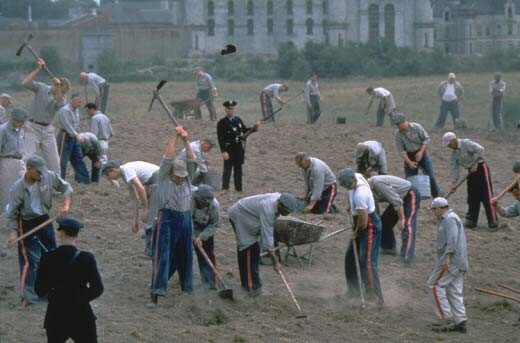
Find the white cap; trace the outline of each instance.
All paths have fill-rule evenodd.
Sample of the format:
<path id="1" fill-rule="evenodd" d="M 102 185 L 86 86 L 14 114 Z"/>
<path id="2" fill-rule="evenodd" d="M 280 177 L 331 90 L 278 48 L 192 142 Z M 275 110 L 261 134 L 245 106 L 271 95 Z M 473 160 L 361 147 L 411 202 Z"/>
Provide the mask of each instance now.
<path id="1" fill-rule="evenodd" d="M 452 78 L 455 79 L 456 77 L 457 76 L 453 73 L 449 73 L 448 76 L 448 78 Z"/>
<path id="2" fill-rule="evenodd" d="M 433 200 L 429 208 L 432 209 L 446 207 L 448 206 L 448 202 L 445 198 L 439 197 L 438 197 L 434 199 Z"/>
<path id="3" fill-rule="evenodd" d="M 5 93 L 4 93 L 0 95 L 0 99 L 8 99 L 10 103 L 11 101 L 11 96 L 9 94 Z"/>
<path id="4" fill-rule="evenodd" d="M 447 147 L 449 143 L 453 140 L 457 138 L 457 136 L 452 132 L 447 132 L 443 135 L 442 140 L 442 145 L 443 147 Z"/>

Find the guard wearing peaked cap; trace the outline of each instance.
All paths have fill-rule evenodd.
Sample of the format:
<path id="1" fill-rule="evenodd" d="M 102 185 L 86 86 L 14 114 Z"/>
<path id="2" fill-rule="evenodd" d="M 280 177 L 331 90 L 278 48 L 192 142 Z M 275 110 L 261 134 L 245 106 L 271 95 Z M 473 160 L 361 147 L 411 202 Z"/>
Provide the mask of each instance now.
<path id="1" fill-rule="evenodd" d="M 233 171 L 235 191 L 242 192 L 242 167 L 245 157 L 244 141 L 245 142 L 244 134 L 248 135 L 250 131 L 255 131 L 262 125 L 260 120 L 251 128 L 246 127 L 241 118 L 235 115 L 235 107 L 239 104 L 234 100 L 229 100 L 223 103 L 226 114 L 225 118 L 220 119 L 217 125 L 217 135 L 220 148 L 224 162 L 224 166 L 222 180 L 222 189 L 228 191 L 232 172 Z"/>
<path id="2" fill-rule="evenodd" d="M 89 252 L 81 251 L 76 247 L 78 234 L 84 226 L 81 222 L 71 217 L 62 217 L 57 219 L 58 227 L 58 236 L 61 244 L 57 249 L 43 255 L 38 269 L 35 287 L 36 292 L 40 297 L 48 296 L 49 301 L 44 323 L 47 334 L 48 342 L 64 342 L 70 338 L 76 342 L 97 342 L 96 319 L 89 302 L 97 298 L 102 294 L 104 289 L 94 256 Z"/>

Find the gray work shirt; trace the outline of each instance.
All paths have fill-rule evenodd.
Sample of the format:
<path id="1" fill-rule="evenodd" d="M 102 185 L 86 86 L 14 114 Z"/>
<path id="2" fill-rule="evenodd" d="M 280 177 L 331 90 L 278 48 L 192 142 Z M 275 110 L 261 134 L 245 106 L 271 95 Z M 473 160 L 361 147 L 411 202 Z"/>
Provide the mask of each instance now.
<path id="1" fill-rule="evenodd" d="M 104 114 L 98 111 L 91 117 L 89 131 L 93 133 L 99 140 L 103 140 L 108 141 L 113 135 L 113 130 L 109 118 Z"/>
<path id="2" fill-rule="evenodd" d="M 202 153 L 200 140 L 192 142 L 191 141 L 190 145 L 195 155 L 195 161 L 198 167 L 200 172 L 207 172 L 208 168 L 205 161 L 205 155 L 203 152 Z M 187 161 L 187 155 L 186 149 L 182 149 L 180 153 L 177 155 L 176 159 Z"/>
<path id="3" fill-rule="evenodd" d="M 0 106 L 0 125 L 6 123 L 8 121 L 6 108 L 1 105 Z"/>
<path id="4" fill-rule="evenodd" d="M 45 84 L 40 82 L 33 81 L 33 82 L 26 86 L 25 87 L 35 93 L 28 112 L 29 114 L 29 118 L 37 122 L 45 124 L 51 124 L 57 111 L 66 104 L 65 98 L 63 98 L 63 101 L 59 103 L 56 102 L 55 97 L 51 92 L 51 86 Z"/>
<path id="5" fill-rule="evenodd" d="M 197 89 L 200 90 L 216 90 L 216 86 L 210 74 L 204 72 L 201 76 L 196 78 Z"/>
<path id="6" fill-rule="evenodd" d="M 261 250 L 269 250 L 274 248 L 274 224 L 277 217 L 277 202 L 281 195 L 280 193 L 267 193 L 243 198 L 232 205 L 228 210 L 228 217 L 234 224 L 235 232 L 239 251 L 242 251 L 259 241 L 261 237 L 262 245 Z"/>
<path id="7" fill-rule="evenodd" d="M 173 171 L 173 159 L 170 159 L 163 156 L 159 170 L 157 194 L 158 198 L 158 208 L 161 209 L 165 208 L 180 212 L 186 212 L 191 210 L 192 198 L 192 194 L 197 188 L 192 186 L 187 177 L 182 184 L 178 185 L 170 180 L 170 176 Z"/>
<path id="8" fill-rule="evenodd" d="M 483 161 L 483 156 L 484 148 L 480 145 L 474 142 L 469 139 L 458 139 L 458 147 L 452 151 L 451 159 L 450 164 L 450 177 L 453 182 L 456 182 L 459 178 L 459 166 L 468 169 L 472 166 L 473 163 L 477 161 Z"/>
<path id="9" fill-rule="evenodd" d="M 84 140 L 80 143 L 83 155 L 87 156 L 95 161 L 99 160 L 102 154 L 102 148 L 97 137 L 93 134 L 89 132 L 80 133 L 80 137 Z"/>
<path id="10" fill-rule="evenodd" d="M 0 125 L 0 158 L 10 158 L 21 159 L 24 153 L 24 139 L 23 141 L 24 133 L 23 128 L 15 128 L 10 121 Z"/>
<path id="11" fill-rule="evenodd" d="M 403 207 L 403 200 L 411 189 L 411 182 L 395 176 L 389 175 L 378 175 L 376 176 L 372 176 L 368 181 L 374 197 L 375 202 L 387 202 L 396 209 Z"/>
<path id="12" fill-rule="evenodd" d="M 428 145 L 431 140 L 424 128 L 420 124 L 412 122 L 409 122 L 409 126 L 407 130 L 401 132 L 398 128 L 395 132 L 395 141 L 398 152 L 402 157 L 408 152 L 415 152 L 421 149 L 422 145 Z"/>
<path id="13" fill-rule="evenodd" d="M 310 165 L 308 169 L 302 169 L 302 173 L 304 177 L 305 183 L 305 190 L 306 196 L 310 196 L 310 200 L 312 201 L 316 200 L 317 201 L 321 200 L 322 193 L 325 189 L 336 182 L 336 178 L 334 174 L 326 163 L 319 159 L 312 157 L 310 159 Z"/>
<path id="14" fill-rule="evenodd" d="M 320 97 L 320 95 L 318 87 L 318 82 L 314 80 L 308 80 L 305 86 L 304 91 L 304 97 L 308 106 L 311 106 L 311 102 L 310 97 L 311 95 Z"/>
<path id="15" fill-rule="evenodd" d="M 208 206 L 203 208 L 197 208 L 193 201 L 192 208 L 192 217 L 195 236 L 200 238 L 201 240 L 205 241 L 214 235 L 219 225 L 220 215 L 220 207 L 219 203 L 217 199 L 213 199 L 212 203 Z"/>
<path id="16" fill-rule="evenodd" d="M 437 260 L 435 268 L 438 269 L 443 262 L 447 254 L 452 254 L 450 259 L 449 272 L 456 274 L 459 272 L 466 272 L 469 267 L 466 240 L 464 229 L 461 220 L 451 208 L 442 215 L 437 227 L 437 239 L 436 244 Z"/>
<path id="17" fill-rule="evenodd" d="M 25 181 L 24 175 L 14 183 L 10 191 L 9 202 L 6 208 L 7 221 L 6 228 L 10 230 L 18 230 L 18 220 L 20 215 L 25 220 L 30 220 L 44 214 L 48 214 L 52 206 L 53 191 L 61 192 L 64 196 L 72 194 L 73 190 L 70 184 L 66 181 L 62 179 L 55 173 L 51 171 L 47 171 L 41 174 L 41 180 L 35 183 L 36 192 L 31 194 L 29 186 Z M 39 204 L 33 211 L 32 204 Z M 37 199 L 32 199 L 37 196 Z"/>
<path id="18" fill-rule="evenodd" d="M 279 94 L 280 93 L 280 89 L 282 86 L 283 85 L 279 83 L 275 83 L 267 86 L 263 89 L 263 92 L 267 93 L 268 96 L 272 98 L 274 98 L 278 100 L 281 100 L 281 98 Z"/>
<path id="19" fill-rule="evenodd" d="M 79 109 L 73 109 L 70 103 L 64 106 L 59 110 L 58 115 L 58 127 L 66 132 L 69 136 L 76 137 L 79 133 L 80 122 L 79 113 Z"/>
<path id="20" fill-rule="evenodd" d="M 516 203 L 509 206 L 504 209 L 505 213 L 505 217 L 509 218 L 514 217 L 520 216 L 520 201 L 517 201 Z"/>
<path id="21" fill-rule="evenodd" d="M 366 154 L 368 154 L 368 163 L 370 167 L 378 169 L 381 172 L 386 174 L 388 173 L 388 169 L 385 150 L 383 148 L 380 142 L 369 140 L 361 143 L 368 147 L 367 151 L 360 151 L 356 148 L 354 152 L 354 161 L 357 166 L 362 162 L 362 157 Z"/>
<path id="22" fill-rule="evenodd" d="M 492 80 L 489 85 L 489 90 L 490 94 L 494 97 L 501 97 L 505 94 L 506 88 L 506 82 L 505 82 L 502 80 L 501 79 L 498 83 L 494 80 Z"/>
<path id="23" fill-rule="evenodd" d="M 106 80 L 102 77 L 95 73 L 92 72 L 87 74 L 87 83 L 94 91 L 97 97 L 98 96 L 100 95 L 100 90 L 99 88 L 105 84 L 106 84 Z"/>

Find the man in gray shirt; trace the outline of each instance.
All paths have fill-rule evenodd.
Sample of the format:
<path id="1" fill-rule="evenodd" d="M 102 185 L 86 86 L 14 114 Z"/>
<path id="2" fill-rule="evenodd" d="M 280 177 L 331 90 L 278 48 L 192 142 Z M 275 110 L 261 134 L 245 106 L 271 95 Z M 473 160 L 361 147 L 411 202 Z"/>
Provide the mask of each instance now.
<path id="1" fill-rule="evenodd" d="M 189 161 L 187 165 L 190 173 L 191 180 L 192 184 L 197 185 L 202 182 L 202 173 L 208 172 L 208 165 L 207 158 L 206 154 L 216 145 L 216 139 L 208 136 L 201 140 L 195 141 L 190 143 L 192 149 L 195 155 L 195 161 Z M 176 159 L 186 160 L 186 150 L 184 149 L 177 155 Z"/>
<path id="2" fill-rule="evenodd" d="M 438 219 L 436 248 L 437 258 L 434 268 L 428 279 L 428 284 L 435 313 L 440 318 L 441 322 L 432 324 L 432 330 L 439 332 L 458 332 L 465 333 L 467 317 L 463 299 L 463 291 L 464 275 L 467 271 L 469 267 L 468 260 L 466 239 L 463 225 L 459 217 L 453 210 L 449 208 L 447 200 L 443 198 L 435 198 L 432 202 L 430 208 L 434 214 Z"/>
<path id="3" fill-rule="evenodd" d="M 69 183 L 62 179 L 54 172 L 47 170 L 43 159 L 36 154 L 27 159 L 25 163 L 27 169 L 24 175 L 15 182 L 10 191 L 9 202 L 6 208 L 7 220 L 6 228 L 10 233 L 8 244 L 13 244 L 16 239 L 49 219 L 53 197 L 53 192 L 57 191 L 62 193 L 65 198 L 63 203 L 58 212 L 60 216 L 66 215 L 70 209 L 72 189 Z M 42 229 L 20 241 L 18 250 L 21 276 L 21 294 L 23 301 L 23 306 L 29 305 L 39 300 L 34 288 L 39 263 L 42 253 L 56 248 L 56 241 L 53 227 L 50 223 Z"/>
<path id="4" fill-rule="evenodd" d="M 61 108 L 58 113 L 58 122 L 60 130 L 57 137 L 60 161 L 61 176 L 64 180 L 66 177 L 67 166 L 70 161 L 75 173 L 75 181 L 81 183 L 90 184 L 90 179 L 89 174 L 83 159 L 83 156 L 81 146 L 82 138 L 79 133 L 80 120 L 79 119 L 79 108 L 83 100 L 81 96 L 77 93 L 72 95 L 69 103 Z"/>
<path id="5" fill-rule="evenodd" d="M 109 92 L 109 85 L 107 81 L 102 77 L 97 74 L 92 72 L 88 73 L 84 72 L 80 72 L 80 77 L 81 83 L 86 86 L 88 85 L 95 93 L 95 103 L 102 113 L 106 113 L 106 109 L 108 100 Z"/>
<path id="6" fill-rule="evenodd" d="M 91 177 L 90 179 L 92 183 L 98 183 L 102 164 L 101 158 L 103 153 L 103 150 L 97 138 L 93 133 L 89 132 L 80 133 L 81 142 L 80 144 L 83 156 L 89 158 L 91 162 Z"/>
<path id="7" fill-rule="evenodd" d="M 53 84 L 52 86 L 39 82 L 33 81 L 46 63 L 42 58 L 37 61 L 37 68 L 27 75 L 23 81 L 23 86 L 33 92 L 34 96 L 29 109 L 29 121 L 25 126 L 25 147 L 27 156 L 40 153 L 45 161 L 47 167 L 54 172 L 59 173 L 60 167 L 57 145 L 54 129 L 52 122 L 57 111 L 66 104 L 65 95 L 70 88 L 70 83 L 68 79 L 64 78 L 56 78 L 52 80 Z"/>
<path id="8" fill-rule="evenodd" d="M 93 103 L 89 103 L 85 105 L 87 114 L 90 116 L 90 122 L 89 131 L 94 134 L 97 138 L 102 148 L 101 162 L 105 163 L 108 159 L 107 154 L 108 154 L 109 140 L 113 135 L 113 130 L 109 118 L 104 114 L 97 109 L 97 105 Z"/>
<path id="9" fill-rule="evenodd" d="M 217 120 L 217 116 L 213 101 L 213 98 L 218 96 L 218 92 L 215 84 L 210 74 L 206 73 L 202 67 L 195 67 L 194 72 L 196 77 L 197 91 L 196 98 L 201 100 L 206 106 L 209 112 L 210 118 L 213 122 Z M 202 119 L 202 114 L 200 108 L 196 108 L 195 113 L 196 119 Z"/>
<path id="10" fill-rule="evenodd" d="M 495 129 L 503 129 L 503 105 L 504 97 L 506 89 L 506 83 L 502 79 L 501 73 L 495 73 L 494 80 L 490 81 L 489 88 L 489 92 L 492 97 L 492 116 L 493 124 Z"/>
<path id="11" fill-rule="evenodd" d="M 304 96 L 307 107 L 307 124 L 312 124 L 316 122 L 321 115 L 320 102 L 320 93 L 318 87 L 318 77 L 316 72 L 312 72 L 309 79 L 306 84 L 304 90 Z"/>
<path id="12" fill-rule="evenodd" d="M 259 295 L 262 285 L 259 272 L 260 251 L 265 250 L 271 259 L 274 271 L 278 271 L 283 268 L 277 259 L 274 248 L 274 224 L 277 217 L 281 215 L 285 216 L 294 211 L 298 204 L 296 199 L 291 193 L 267 193 L 243 198 L 232 205 L 228 210 L 228 216 L 236 236 L 237 244 L 238 263 L 242 288 L 253 296 Z M 259 246 L 261 241 L 262 247 Z"/>
<path id="13" fill-rule="evenodd" d="M 305 182 L 305 199 L 307 204 L 303 212 L 309 212 L 317 214 L 330 213 L 335 213 L 335 206 L 333 203 L 337 193 L 337 187 L 336 178 L 334 174 L 326 163 L 316 158 L 312 157 L 307 153 L 303 152 L 298 152 L 295 157 L 295 162 L 302 170 Z"/>
<path id="14" fill-rule="evenodd" d="M 402 263 L 413 263 L 415 256 L 415 247 L 417 224 L 417 215 L 420 207 L 421 197 L 419 192 L 409 181 L 395 176 L 387 175 L 377 175 L 369 178 L 368 180 L 375 202 L 388 202 L 389 205 L 380 217 L 382 224 L 381 253 L 391 254 L 395 254 L 396 248 L 396 243 L 393 228 L 397 224 L 401 233 L 402 243 L 400 253 Z"/>
<path id="15" fill-rule="evenodd" d="M 380 142 L 370 140 L 358 143 L 355 149 L 354 154 L 354 162 L 357 166 L 357 172 L 362 174 L 367 178 L 373 171 L 379 175 L 386 175 L 388 172 L 386 154 Z"/>
<path id="16" fill-rule="evenodd" d="M 509 206 L 505 208 L 501 207 L 496 199 L 492 199 L 492 204 L 500 216 L 508 218 L 516 217 L 520 216 L 520 191 L 518 183 L 509 190 L 509 191 L 517 201 Z"/>
<path id="17" fill-rule="evenodd" d="M 420 124 L 409 122 L 404 114 L 398 113 L 392 117 L 391 122 L 398 128 L 395 132 L 395 141 L 398 153 L 401 155 L 404 161 L 404 170 L 406 179 L 418 174 L 420 168 L 424 174 L 428 175 L 430 180 L 430 189 L 432 197 L 436 197 L 440 194 L 440 189 L 437 183 L 434 172 L 432 163 L 427 152 L 427 147 L 431 140 L 424 128 Z"/>
<path id="18" fill-rule="evenodd" d="M 452 132 L 446 132 L 442 138 L 442 145 L 453 150 L 450 163 L 451 190 L 453 193 L 455 185 L 459 179 L 459 169 L 462 167 L 468 170 L 467 181 L 467 197 L 468 209 L 466 215 L 465 227 L 474 228 L 477 226 L 481 203 L 483 204 L 486 214 L 489 228 L 494 232 L 498 226 L 496 212 L 490 203 L 493 196 L 493 191 L 491 178 L 489 168 L 483 157 L 484 149 L 482 146 L 468 139 L 458 139 L 456 135 Z"/>
<path id="19" fill-rule="evenodd" d="M 267 117 L 271 116 L 268 120 L 274 122 L 275 118 L 272 115 L 273 111 L 272 103 L 271 99 L 273 98 L 282 106 L 286 104 L 286 101 L 281 98 L 280 93 L 283 92 L 287 92 L 289 88 L 286 84 L 277 83 L 273 83 L 265 87 L 262 91 L 260 95 L 260 102 L 262 114 L 264 121 Z"/>
<path id="20" fill-rule="evenodd" d="M 5 93 L 4 93 L 0 95 L 0 125 L 8 121 L 7 110 L 7 109 L 11 104 L 11 96 Z"/>

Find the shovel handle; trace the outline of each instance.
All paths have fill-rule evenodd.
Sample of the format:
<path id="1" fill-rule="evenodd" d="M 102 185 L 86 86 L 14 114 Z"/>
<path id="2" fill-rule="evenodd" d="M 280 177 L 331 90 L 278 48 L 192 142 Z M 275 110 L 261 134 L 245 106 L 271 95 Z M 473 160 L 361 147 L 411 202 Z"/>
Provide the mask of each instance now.
<path id="1" fill-rule="evenodd" d="M 200 247 L 196 244 L 194 244 L 206 261 L 215 274 L 216 274 L 219 279 L 221 283 L 224 288 L 228 288 L 224 285 L 223 279 L 212 262 L 209 257 L 206 253 L 203 248 Z"/>
<path id="2" fill-rule="evenodd" d="M 286 279 L 282 271 L 281 270 L 277 270 L 277 272 L 280 276 L 282 280 L 290 295 L 290 296 L 297 308 L 299 313 L 301 314 L 302 312 L 301 308 L 295 296 Z"/>
<path id="3" fill-rule="evenodd" d="M 360 293 L 362 304 L 364 307 L 365 303 L 365 298 L 363 286 L 361 278 L 361 273 L 359 259 L 357 244 L 356 240 L 354 238 L 352 241 L 355 261 L 355 265 L 358 283 L 358 286 Z M 350 217 L 351 225 L 352 229 L 355 230 L 355 228 L 354 221 L 352 216 L 348 216 Z"/>
<path id="4" fill-rule="evenodd" d="M 34 50 L 31 45 L 27 44 L 26 46 L 34 57 L 38 60 L 41 58 Z M 54 79 L 56 77 L 50 70 L 47 66 L 48 65 L 44 64 L 43 67 L 50 77 Z"/>
<path id="5" fill-rule="evenodd" d="M 466 181 L 469 175 L 470 174 L 466 174 L 459 182 L 458 180 L 457 184 L 452 188 L 453 189 L 449 191 L 445 197 L 445 199 L 448 199 L 451 195 L 455 193 L 458 188 Z"/>
<path id="6" fill-rule="evenodd" d="M 502 298 L 520 303 L 520 299 L 501 293 L 490 290 L 479 288 L 475 288 L 475 291 L 486 294 L 491 295 Z"/>
<path id="7" fill-rule="evenodd" d="M 517 294 L 520 294 L 520 291 L 519 291 L 508 286 L 500 283 L 497 284 L 497 285 L 502 288 L 506 289 Z"/>
<path id="8" fill-rule="evenodd" d="M 173 122 L 176 127 L 180 125 L 179 124 L 173 115 L 173 114 L 165 102 L 162 97 L 158 92 L 159 91 L 154 91 L 154 97 L 158 99 L 162 106 L 169 116 L 170 118 Z"/>
<path id="9" fill-rule="evenodd" d="M 520 177 L 519 177 L 516 179 L 508 186 L 496 197 L 495 198 L 496 201 L 498 201 L 512 188 L 519 182 L 520 182 Z"/>
<path id="10" fill-rule="evenodd" d="M 50 218 L 37 226 L 31 230 L 19 237 L 15 240 L 11 242 L 8 242 L 7 246 L 10 247 L 14 246 L 15 244 L 16 243 L 31 235 L 36 232 L 40 230 L 53 221 L 59 217 L 57 216 L 53 216 L 55 217 Z"/>

